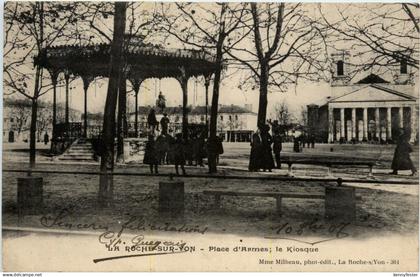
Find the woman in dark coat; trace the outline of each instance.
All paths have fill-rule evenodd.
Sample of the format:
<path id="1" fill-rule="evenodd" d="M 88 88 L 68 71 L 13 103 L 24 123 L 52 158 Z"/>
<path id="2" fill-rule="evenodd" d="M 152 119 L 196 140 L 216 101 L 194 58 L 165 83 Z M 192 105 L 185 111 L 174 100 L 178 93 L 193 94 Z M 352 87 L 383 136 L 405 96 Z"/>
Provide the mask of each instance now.
<path id="1" fill-rule="evenodd" d="M 398 174 L 398 170 L 410 170 L 412 171 L 412 175 L 415 175 L 417 171 L 413 163 L 410 158 L 410 153 L 413 151 L 411 146 L 408 141 L 408 138 L 403 132 L 398 138 L 396 147 L 391 167 L 393 171 L 390 173 L 396 175 Z"/>
<path id="2" fill-rule="evenodd" d="M 270 173 L 274 167 L 274 162 L 272 154 L 272 150 L 271 145 L 273 142 L 272 136 L 269 133 L 270 128 L 269 125 L 264 125 L 261 134 L 262 147 L 261 158 L 261 166 L 264 172 L 265 172 L 267 169 Z"/>
<path id="3" fill-rule="evenodd" d="M 257 171 L 261 168 L 260 155 L 262 147 L 262 142 L 259 129 L 253 134 L 252 139 L 250 145 L 251 145 L 251 149 L 249 165 L 249 171 Z"/>
<path id="4" fill-rule="evenodd" d="M 185 166 L 184 168 L 185 162 L 185 154 L 186 146 L 181 134 L 177 134 L 171 150 L 173 161 L 175 165 L 176 174 L 179 175 L 178 166 L 180 166 L 182 171 L 183 175 L 186 175 Z"/>
<path id="5" fill-rule="evenodd" d="M 275 156 L 276 164 L 276 168 L 279 169 L 281 168 L 281 164 L 280 153 L 282 150 L 282 138 L 278 129 L 273 129 L 274 133 L 273 138 L 273 152 Z"/>
<path id="6" fill-rule="evenodd" d="M 153 170 L 154 169 L 156 175 L 157 173 L 158 175 L 158 165 L 159 161 L 156 146 L 155 140 L 153 135 L 149 135 L 148 140 L 145 147 L 145 152 L 143 162 L 145 164 L 149 164 L 151 173 L 152 174 L 154 173 Z"/>
<path id="7" fill-rule="evenodd" d="M 204 150 L 205 152 L 204 145 L 205 143 L 204 136 L 201 132 L 198 137 L 195 139 L 194 146 L 194 154 L 195 158 L 196 166 L 204 167 L 203 160 L 204 156 L 205 158 Z"/>

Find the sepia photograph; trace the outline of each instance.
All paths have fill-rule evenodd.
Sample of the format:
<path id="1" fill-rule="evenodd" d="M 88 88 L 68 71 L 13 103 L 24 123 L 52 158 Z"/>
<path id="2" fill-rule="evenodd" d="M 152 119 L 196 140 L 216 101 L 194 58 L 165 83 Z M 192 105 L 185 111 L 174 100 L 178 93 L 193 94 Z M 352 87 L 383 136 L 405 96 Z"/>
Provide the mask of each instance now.
<path id="1" fill-rule="evenodd" d="M 3 6 L 2 163 L 2 264 L 4 272 L 338 272 L 419 272 L 419 65 L 420 5 L 416 2 L 400 3 L 219 2 L 4 1 Z"/>

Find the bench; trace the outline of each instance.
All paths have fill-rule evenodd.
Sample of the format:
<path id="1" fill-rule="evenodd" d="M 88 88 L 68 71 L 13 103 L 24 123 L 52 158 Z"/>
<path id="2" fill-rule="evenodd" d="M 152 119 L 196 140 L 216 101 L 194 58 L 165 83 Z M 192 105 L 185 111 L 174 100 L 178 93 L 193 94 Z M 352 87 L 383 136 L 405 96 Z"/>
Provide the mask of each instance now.
<path id="1" fill-rule="evenodd" d="M 224 190 L 205 190 L 202 194 L 214 196 L 214 208 L 219 210 L 221 201 L 221 196 L 225 195 L 226 196 L 246 196 L 267 197 L 271 197 L 276 199 L 276 209 L 279 215 L 281 214 L 281 209 L 282 199 L 285 198 L 309 199 L 323 200 L 327 199 L 325 194 L 315 193 L 310 194 L 308 193 L 294 193 L 272 192 L 243 192 Z M 356 196 L 354 200 L 361 200 L 361 197 Z"/>
<path id="2" fill-rule="evenodd" d="M 216 209 L 220 208 L 221 197 L 222 195 L 231 196 L 247 196 L 268 197 L 272 197 L 276 199 L 276 204 L 277 212 L 281 215 L 281 204 L 283 198 L 289 198 L 312 199 L 325 199 L 325 194 L 310 194 L 292 193 L 270 192 L 242 192 L 222 190 L 205 190 L 202 194 L 214 196 L 215 201 L 214 202 L 214 208 Z"/>
<path id="3" fill-rule="evenodd" d="M 368 178 L 373 178 L 373 166 L 377 163 L 370 161 L 330 161 L 308 160 L 296 160 L 284 159 L 280 162 L 288 165 L 288 176 L 293 176 L 292 169 L 292 165 L 295 164 L 306 164 L 315 165 L 326 166 L 328 169 L 327 175 L 332 177 L 331 170 L 331 166 L 340 165 L 362 166 L 368 166 L 369 168 Z"/>

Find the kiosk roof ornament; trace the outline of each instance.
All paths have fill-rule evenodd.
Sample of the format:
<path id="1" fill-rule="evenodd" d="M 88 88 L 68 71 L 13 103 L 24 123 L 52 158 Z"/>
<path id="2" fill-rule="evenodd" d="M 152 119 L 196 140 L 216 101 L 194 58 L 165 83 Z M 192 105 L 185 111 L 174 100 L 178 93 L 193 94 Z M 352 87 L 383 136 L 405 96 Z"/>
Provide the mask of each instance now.
<path id="1" fill-rule="evenodd" d="M 176 78 L 183 74 L 180 68 L 185 69 L 185 74 L 189 77 L 193 76 L 208 75 L 214 72 L 216 66 L 214 56 L 203 50 L 166 48 L 160 45 L 146 44 L 142 42 L 141 38 L 126 36 L 124 56 L 126 58 L 128 71 L 127 76 L 133 79 L 160 78 L 168 78 L 172 77 Z M 35 64 L 39 63 L 45 68 L 51 71 L 61 72 L 68 71 L 75 75 L 83 76 L 87 75 L 95 77 L 108 77 L 109 73 L 109 63 L 111 43 L 98 43 L 96 44 L 77 44 L 52 46 L 46 49 L 46 55 L 41 59 L 35 59 Z"/>

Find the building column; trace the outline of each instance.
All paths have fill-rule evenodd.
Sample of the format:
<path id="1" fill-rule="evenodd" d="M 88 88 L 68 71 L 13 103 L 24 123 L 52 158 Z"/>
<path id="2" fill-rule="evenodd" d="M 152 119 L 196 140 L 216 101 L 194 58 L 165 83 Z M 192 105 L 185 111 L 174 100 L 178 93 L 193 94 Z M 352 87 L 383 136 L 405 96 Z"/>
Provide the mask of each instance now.
<path id="1" fill-rule="evenodd" d="M 66 129 L 70 126 L 68 126 L 69 124 L 69 82 L 70 74 L 67 72 L 65 72 L 65 107 L 65 119 Z"/>
<path id="2" fill-rule="evenodd" d="M 52 121 L 52 138 L 54 138 L 56 137 L 56 133 L 57 115 L 56 110 L 57 106 L 56 102 L 57 98 L 56 93 L 57 95 L 57 86 L 58 74 L 60 74 L 56 71 L 51 71 L 49 72 L 51 77 L 53 88 L 53 102 Z"/>
<path id="3" fill-rule="evenodd" d="M 376 133 L 375 131 L 376 137 L 379 141 L 380 139 L 380 123 L 379 108 L 375 108 L 375 121 Z"/>
<path id="4" fill-rule="evenodd" d="M 140 136 L 139 135 L 138 131 L 138 97 L 140 86 L 143 80 L 144 79 L 129 79 L 131 83 L 133 90 L 135 94 L 135 122 L 134 126 L 136 137 Z"/>
<path id="5" fill-rule="evenodd" d="M 340 110 L 340 127 L 341 125 L 340 132 L 340 141 L 343 140 L 344 140 L 345 136 L 345 110 L 346 109 L 342 108 Z"/>
<path id="6" fill-rule="evenodd" d="M 391 113 L 391 109 L 389 106 L 387 109 L 387 140 L 392 140 L 392 122 Z"/>
<path id="7" fill-rule="evenodd" d="M 138 90 L 136 91 L 135 92 L 135 127 L 134 125 L 135 129 L 135 135 L 136 133 L 135 137 L 137 138 L 139 136 L 138 131 L 138 96 L 139 90 Z"/>
<path id="8" fill-rule="evenodd" d="M 352 108 L 352 139 L 356 140 L 356 109 L 354 108 Z"/>
<path id="9" fill-rule="evenodd" d="M 404 122 L 403 111 L 403 107 L 399 107 L 399 128 L 404 128 Z"/>
<path id="10" fill-rule="evenodd" d="M 127 105 L 127 91 L 126 78 L 123 74 L 120 78 L 119 88 L 118 99 L 117 123 L 117 134 L 120 138 L 120 144 L 124 143 L 123 142 L 123 138 L 127 137 L 127 119 L 126 115 Z"/>
<path id="11" fill-rule="evenodd" d="M 333 109 L 332 107 L 328 107 L 328 139 L 328 143 L 332 143 L 334 140 L 334 116 Z"/>
<path id="12" fill-rule="evenodd" d="M 415 141 L 417 132 L 418 125 L 416 123 L 416 114 L 417 112 L 415 104 L 410 107 L 410 122 L 411 128 L 410 143 L 412 143 Z"/>
<path id="13" fill-rule="evenodd" d="M 368 140 L 368 108 L 364 108 L 363 111 L 363 140 L 366 141 Z"/>
<path id="14" fill-rule="evenodd" d="M 208 119 L 208 92 L 211 76 L 211 74 L 205 76 L 205 107 L 206 105 L 205 112 L 205 118 L 207 133 L 207 137 L 209 132 Z"/>
<path id="15" fill-rule="evenodd" d="M 90 84 L 93 79 L 93 78 L 87 76 L 83 76 L 82 78 L 83 82 L 84 96 L 84 118 L 83 137 L 86 138 L 87 138 L 87 125 L 88 127 L 87 118 L 87 92 Z"/>
<path id="16" fill-rule="evenodd" d="M 189 77 L 187 74 L 186 70 L 183 66 L 179 67 L 180 73 L 180 74 L 177 79 L 180 83 L 182 89 L 183 95 L 183 107 L 182 112 L 183 110 L 182 123 L 182 130 L 183 138 L 186 139 L 188 138 L 188 87 L 188 81 Z"/>

